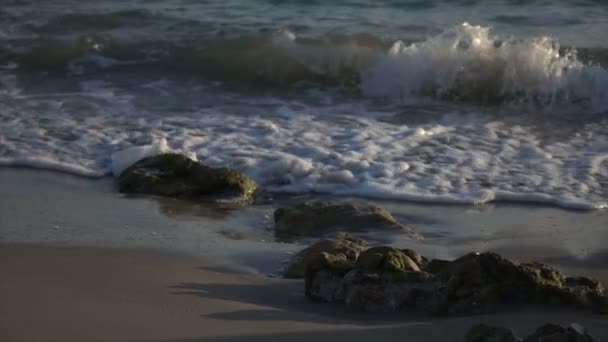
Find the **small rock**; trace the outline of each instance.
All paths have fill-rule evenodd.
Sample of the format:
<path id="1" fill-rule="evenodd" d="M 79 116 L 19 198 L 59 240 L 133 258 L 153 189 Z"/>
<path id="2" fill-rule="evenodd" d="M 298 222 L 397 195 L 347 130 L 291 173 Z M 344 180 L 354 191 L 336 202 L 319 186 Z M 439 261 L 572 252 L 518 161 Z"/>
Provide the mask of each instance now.
<path id="1" fill-rule="evenodd" d="M 385 209 L 371 205 L 352 203 L 337 203 L 316 201 L 314 202 L 307 202 L 290 207 L 277 209 L 274 214 L 275 228 L 277 232 L 298 236 L 313 236 L 320 235 L 333 228 L 339 228 L 345 230 L 351 230 L 355 231 L 369 229 L 392 229 L 399 230 L 408 234 L 413 238 L 421 238 L 420 234 L 416 233 L 413 229 L 400 223 Z"/>
<path id="2" fill-rule="evenodd" d="M 518 340 L 512 330 L 500 327 L 483 324 L 478 324 L 470 329 L 465 338 L 465 342 L 517 342 Z"/>

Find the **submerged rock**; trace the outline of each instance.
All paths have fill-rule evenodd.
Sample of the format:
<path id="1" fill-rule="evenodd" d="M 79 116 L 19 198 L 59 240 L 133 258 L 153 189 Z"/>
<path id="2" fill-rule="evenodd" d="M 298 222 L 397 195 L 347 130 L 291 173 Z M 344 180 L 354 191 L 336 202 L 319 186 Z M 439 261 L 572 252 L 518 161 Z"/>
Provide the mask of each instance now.
<path id="1" fill-rule="evenodd" d="M 321 262 L 320 259 L 323 258 L 325 262 L 330 262 L 330 259 L 343 259 L 340 261 L 350 262 L 352 268 L 359 255 L 367 247 L 367 242 L 361 239 L 350 237 L 344 234 L 340 234 L 336 238 L 323 240 L 316 243 L 295 254 L 289 261 L 284 274 L 285 278 L 305 278 L 306 270 L 314 264 Z"/>
<path id="2" fill-rule="evenodd" d="M 452 261 L 430 261 L 412 251 L 405 252 L 391 247 L 373 247 L 361 253 L 356 261 L 340 262 L 331 261 L 326 257 L 313 268 L 309 268 L 306 277 L 306 293 L 310 298 L 321 301 L 343 303 L 352 310 L 367 312 L 386 312 L 397 311 L 403 308 L 411 308 L 434 314 L 476 314 L 493 312 L 520 305 L 558 305 L 595 310 L 606 307 L 605 291 L 599 282 L 583 277 L 571 278 L 551 267 L 537 263 L 516 263 L 493 253 L 469 254 Z"/>
<path id="3" fill-rule="evenodd" d="M 519 341 L 512 330 L 501 327 L 493 326 L 482 324 L 478 324 L 470 329 L 465 338 L 465 342 L 515 342 Z"/>
<path id="4" fill-rule="evenodd" d="M 421 238 L 420 234 L 416 233 L 413 229 L 400 223 L 385 209 L 372 205 L 352 203 L 337 203 L 314 201 L 316 202 L 307 202 L 290 207 L 277 209 L 274 214 L 275 228 L 277 232 L 282 233 L 299 236 L 311 236 L 320 235 L 333 228 L 338 228 L 349 231 L 355 231 L 367 229 L 392 229 L 401 231 L 407 233 L 413 238 Z"/>
<path id="5" fill-rule="evenodd" d="M 249 201 L 253 199 L 256 189 L 256 184 L 251 178 L 233 169 L 221 168 L 212 168 L 191 159 L 184 155 L 175 153 L 168 153 L 142 159 L 129 167 L 119 175 L 117 182 L 119 191 L 125 193 L 132 193 L 149 194 L 182 198 L 205 198 L 219 200 L 229 199 L 227 200 Z"/>

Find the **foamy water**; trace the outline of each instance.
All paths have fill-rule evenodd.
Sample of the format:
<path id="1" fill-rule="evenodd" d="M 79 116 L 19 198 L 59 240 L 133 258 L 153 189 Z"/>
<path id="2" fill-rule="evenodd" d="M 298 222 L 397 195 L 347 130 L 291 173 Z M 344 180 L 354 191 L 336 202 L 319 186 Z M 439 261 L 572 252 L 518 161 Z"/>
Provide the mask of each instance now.
<path id="1" fill-rule="evenodd" d="M 212 166 L 228 166 L 247 172 L 267 191 L 294 193 L 313 192 L 435 203 L 479 204 L 497 201 L 532 202 L 581 209 L 602 209 L 608 207 L 608 134 L 606 116 L 608 109 L 608 71 L 600 64 L 580 60 L 573 49 L 562 49 L 554 38 L 501 36 L 486 27 L 460 24 L 430 38 L 413 43 L 371 44 L 324 44 L 309 41 L 286 29 L 269 34 L 264 53 L 273 52 L 268 68 L 276 67 L 278 59 L 286 69 L 272 69 L 273 76 L 282 70 L 291 80 L 273 78 L 272 87 L 250 90 L 227 85 L 235 76 L 226 74 L 223 81 L 194 80 L 169 72 L 161 77 L 145 63 L 158 67 L 159 56 L 146 55 L 143 62 L 119 60 L 102 54 L 102 46 L 67 60 L 65 75 L 36 84 L 36 79 L 20 63 L 8 60 L 0 70 L 0 165 L 43 168 L 92 177 L 116 174 L 141 157 L 170 150 L 182 151 Z M 244 66 L 242 56 L 235 63 L 252 69 L 238 71 L 248 80 L 271 69 L 263 69 L 264 58 Z"/>

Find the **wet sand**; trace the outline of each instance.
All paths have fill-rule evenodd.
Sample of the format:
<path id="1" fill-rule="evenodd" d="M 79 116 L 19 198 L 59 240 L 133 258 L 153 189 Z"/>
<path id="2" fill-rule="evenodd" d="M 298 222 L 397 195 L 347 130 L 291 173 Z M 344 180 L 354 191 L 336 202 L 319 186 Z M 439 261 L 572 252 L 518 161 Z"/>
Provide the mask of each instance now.
<path id="1" fill-rule="evenodd" d="M 271 229 L 271 214 L 277 204 L 257 205 L 234 211 L 215 210 L 196 204 L 150 197 L 126 197 L 113 191 L 111 179 L 83 179 L 55 173 L 20 169 L 0 168 L 0 184 L 5 200 L 0 201 L 0 341 L 201 341 L 334 340 L 367 341 L 378 338 L 387 341 L 459 341 L 470 326 L 482 322 L 514 327 L 522 337 L 539 325 L 549 322 L 565 324 L 576 322 L 583 324 L 600 340 L 608 340 L 608 317 L 572 311 L 530 311 L 488 316 L 445 318 L 428 317 L 417 314 L 387 315 L 354 315 L 335 305 L 311 303 L 303 296 L 303 281 L 272 278 L 289 255 L 309 242 L 287 243 L 276 240 Z M 424 241 L 412 241 L 373 233 L 369 238 L 415 249 L 430 257 L 452 258 L 471 251 L 494 250 L 514 259 L 543 261 L 572 274 L 590 275 L 608 284 L 608 261 L 605 247 L 607 212 L 574 212 L 545 207 L 500 205 L 479 207 L 433 206 L 386 202 L 381 204 L 427 235 Z"/>
<path id="2" fill-rule="evenodd" d="M 0 268 L 3 272 L 0 287 L 0 333 L 3 341 L 259 341 L 275 340 L 296 341 L 335 341 L 339 340 L 362 341 L 377 339 L 388 341 L 459 341 L 471 325 L 481 322 L 508 325 L 523 335 L 544 322 L 566 323 L 577 322 L 583 324 L 600 340 L 608 338 L 608 318 L 580 312 L 551 311 L 545 312 L 532 311 L 495 315 L 449 318 L 434 318 L 417 315 L 358 315 L 348 313 L 338 306 L 308 302 L 303 295 L 303 281 L 279 279 L 222 271 L 203 258 L 168 254 L 146 250 L 137 250 L 19 245 L 1 245 L 0 250 Z"/>

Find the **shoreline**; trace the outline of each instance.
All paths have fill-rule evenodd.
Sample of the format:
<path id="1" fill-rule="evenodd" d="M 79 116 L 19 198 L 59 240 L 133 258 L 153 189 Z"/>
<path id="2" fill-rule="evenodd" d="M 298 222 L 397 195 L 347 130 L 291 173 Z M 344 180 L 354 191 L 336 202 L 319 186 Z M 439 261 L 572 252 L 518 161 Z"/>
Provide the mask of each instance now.
<path id="1" fill-rule="evenodd" d="M 487 206 L 513 206 L 546 208 L 577 212 L 608 212 L 608 203 L 596 206 L 592 206 L 579 201 L 564 201 L 547 194 L 539 193 L 522 194 L 500 191 L 494 194 L 494 199 L 480 202 L 471 202 L 465 199 L 455 199 L 448 196 L 435 199 L 415 196 L 389 196 L 385 197 L 369 195 L 335 194 L 319 192 L 303 193 L 277 192 L 272 194 L 277 197 L 288 197 L 309 196 L 330 197 L 338 199 L 357 198 L 364 201 L 386 202 L 407 205 L 471 208 Z M 28 172 L 36 172 L 56 174 L 60 176 L 73 177 L 80 179 L 93 181 L 110 180 L 116 180 L 110 169 L 100 173 L 90 170 L 82 170 L 78 172 L 79 166 L 54 164 L 44 165 L 45 161 L 40 163 L 35 160 L 31 162 L 13 162 L 0 160 L 0 169 L 21 170 Z"/>
<path id="2" fill-rule="evenodd" d="M 0 329 L 5 340 L 14 341 L 120 341 L 128 340 L 151 341 L 264 341 L 271 337 L 276 340 L 303 341 L 313 338 L 323 341 L 342 339 L 362 342 L 376 337 L 388 341 L 402 341 L 405 334 L 413 340 L 437 341 L 460 340 L 470 327 L 478 323 L 494 324 L 511 327 L 520 334 L 526 334 L 548 321 L 561 324 L 579 323 L 600 340 L 608 337 L 606 317 L 576 311 L 554 310 L 528 310 L 490 315 L 451 317 L 432 317 L 412 314 L 372 315 L 348 313 L 335 305 L 314 303 L 305 299 L 303 292 L 303 281 L 271 278 L 230 272 L 219 269 L 211 262 L 199 257 L 166 254 L 142 249 L 112 249 L 85 247 L 55 247 L 28 245 L 2 244 L 0 248 L 0 264 L 4 280 L 0 286 Z"/>
<path id="3" fill-rule="evenodd" d="M 67 176 L 61 173 L 0 167 L 0 184 L 9 200 L 0 202 L 0 243 L 28 243 L 64 246 L 80 246 L 134 248 L 146 248 L 183 254 L 212 256 L 223 261 L 225 265 L 241 272 L 259 274 L 276 274 L 290 255 L 310 244 L 315 238 L 296 239 L 288 242 L 274 234 L 272 215 L 277 207 L 309 199 L 336 200 L 362 200 L 355 198 L 341 198 L 322 196 L 293 196 L 279 197 L 272 203 L 249 206 L 232 210 L 222 210 L 199 203 L 149 196 L 127 196 L 116 192 L 110 178 L 92 179 Z M 457 206 L 420 205 L 390 201 L 368 201 L 387 209 L 400 221 L 411 226 L 426 237 L 423 241 L 415 241 L 401 235 L 375 231 L 358 234 L 373 244 L 384 244 L 413 249 L 432 258 L 453 259 L 472 251 L 495 251 L 514 259 L 536 260 L 560 267 L 571 265 L 575 267 L 592 263 L 601 264 L 601 256 L 608 253 L 603 243 L 608 237 L 605 225 L 608 220 L 608 211 L 574 211 L 551 207 L 511 205 Z"/>
<path id="4" fill-rule="evenodd" d="M 223 212 L 195 203 L 144 196 L 124 196 L 111 190 L 108 179 L 93 180 L 67 176 L 53 172 L 0 168 L 0 184 L 9 200 L 0 202 L 0 268 L 4 274 L 0 289 L 0 337 L 12 341 L 218 341 L 230 342 L 278 340 L 307 341 L 311 339 L 365 341 L 378 338 L 388 341 L 402 341 L 405 334 L 414 340 L 437 341 L 460 340 L 471 326 L 480 322 L 514 328 L 521 337 L 548 321 L 560 324 L 580 323 L 599 339 L 608 339 L 607 317 L 572 311 L 554 310 L 510 312 L 502 314 L 444 318 L 412 314 L 378 315 L 352 314 L 335 305 L 314 303 L 304 298 L 304 281 L 276 278 L 278 270 L 291 254 L 303 248 L 314 239 L 297 240 L 291 243 L 279 242 L 273 234 L 271 216 L 276 206 L 301 200 L 301 197 L 281 199 L 271 205 L 259 205 Z M 375 232 L 364 234 L 373 241 L 416 250 L 429 257 L 452 259 L 469 252 L 491 250 L 522 261 L 540 261 L 555 266 L 571 275 L 587 275 L 608 283 L 608 266 L 602 241 L 606 241 L 605 223 L 608 216 L 603 212 L 575 212 L 553 208 L 510 206 L 457 207 L 416 205 L 382 201 L 383 206 L 426 236 L 426 240 L 416 241 Z"/>

